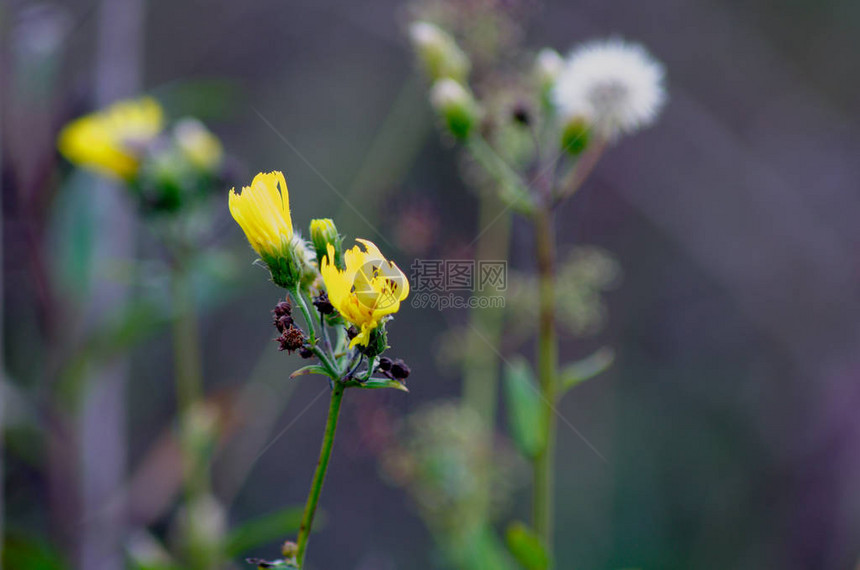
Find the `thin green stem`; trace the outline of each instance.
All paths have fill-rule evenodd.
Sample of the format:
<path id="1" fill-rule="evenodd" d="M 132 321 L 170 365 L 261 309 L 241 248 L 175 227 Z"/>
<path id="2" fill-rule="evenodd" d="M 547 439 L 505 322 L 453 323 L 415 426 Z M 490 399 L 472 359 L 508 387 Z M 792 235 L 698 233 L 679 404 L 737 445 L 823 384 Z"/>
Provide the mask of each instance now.
<path id="1" fill-rule="evenodd" d="M 316 338 L 316 333 L 315 322 L 312 318 L 303 294 L 301 291 L 300 286 L 296 285 L 291 293 L 296 303 L 299 307 L 308 328 L 308 333 L 311 345 L 315 344 Z"/>
<path id="2" fill-rule="evenodd" d="M 604 139 L 600 139 L 590 146 L 582 156 L 578 159 L 574 165 L 561 181 L 553 199 L 553 204 L 556 205 L 565 199 L 573 195 L 582 185 L 594 169 L 608 146 L 608 142 Z"/>
<path id="3" fill-rule="evenodd" d="M 546 444 L 533 460 L 534 487 L 533 492 L 533 525 L 536 532 L 543 540 L 548 552 L 553 552 L 553 520 L 554 464 L 556 429 L 554 409 L 557 398 L 557 368 L 558 350 L 555 323 L 555 242 L 552 209 L 548 206 L 539 211 L 535 218 L 536 250 L 539 280 L 538 376 L 542 398 L 544 431 L 546 436 Z"/>
<path id="4" fill-rule="evenodd" d="M 175 376 L 178 410 L 181 425 L 187 429 L 187 421 L 194 406 L 201 398 L 203 392 L 201 354 L 198 325 L 191 284 L 188 261 L 184 255 L 180 254 L 174 263 L 172 278 L 172 292 L 174 308 L 173 321 L 173 335 L 175 366 Z M 206 491 L 207 487 L 206 477 L 196 465 L 193 451 L 186 442 L 183 446 L 185 469 L 185 490 L 188 498 Z"/>
<path id="5" fill-rule="evenodd" d="M 302 518 L 297 541 L 297 548 L 296 561 L 299 568 L 303 568 L 314 517 L 324 481 L 333 446 L 341 404 L 345 387 L 339 380 L 335 380 L 332 391 L 329 412 L 326 427 L 323 438 L 318 464 L 312 482 L 310 491 Z"/>
<path id="6" fill-rule="evenodd" d="M 317 357 L 320 361 L 330 377 L 335 378 L 340 377 L 340 370 L 335 365 L 332 360 L 332 357 L 319 347 L 311 344 L 310 349 Z"/>
<path id="7" fill-rule="evenodd" d="M 497 353 L 487 349 L 487 343 L 495 347 L 500 344 L 505 313 L 502 307 L 495 308 L 488 302 L 478 302 L 475 306 L 487 308 L 472 309 L 469 315 L 470 327 L 467 333 L 467 357 L 462 362 L 464 403 L 479 413 L 488 429 L 492 430 L 495 424 L 498 394 L 499 361 Z M 479 203 L 479 227 L 482 231 L 475 248 L 475 261 L 506 261 L 508 256 L 510 224 L 511 216 L 496 196 L 488 192 L 482 194 Z M 488 284 L 473 294 L 479 299 L 504 294 L 494 286 Z"/>
<path id="8" fill-rule="evenodd" d="M 467 140 L 466 147 L 472 156 L 481 166 L 484 170 L 490 174 L 499 185 L 499 196 L 513 208 L 523 213 L 529 213 L 534 209 L 534 204 L 528 189 L 528 186 L 522 178 L 492 147 L 482 136 L 474 135 Z"/>

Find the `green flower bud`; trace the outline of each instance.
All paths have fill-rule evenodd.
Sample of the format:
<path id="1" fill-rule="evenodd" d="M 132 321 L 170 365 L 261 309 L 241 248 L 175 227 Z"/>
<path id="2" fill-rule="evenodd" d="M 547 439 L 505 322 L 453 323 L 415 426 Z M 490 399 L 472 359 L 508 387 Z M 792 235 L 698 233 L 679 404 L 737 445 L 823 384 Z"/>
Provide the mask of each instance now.
<path id="1" fill-rule="evenodd" d="M 544 48 L 537 54 L 534 65 L 534 76 L 539 89 L 542 94 L 547 94 L 555 83 L 564 66 L 564 61 L 561 55 L 556 51 L 550 48 Z"/>
<path id="2" fill-rule="evenodd" d="M 583 152 L 587 147 L 590 141 L 591 135 L 591 129 L 589 124 L 583 117 L 573 117 L 563 125 L 561 139 L 561 144 L 563 151 L 575 156 Z"/>
<path id="3" fill-rule="evenodd" d="M 410 26 L 409 35 L 414 48 L 428 76 L 434 81 L 445 78 L 449 78 L 459 81 L 465 81 L 468 75 L 471 64 L 468 57 L 459 47 L 453 37 L 434 24 L 423 21 L 417 21 Z"/>
<path id="4" fill-rule="evenodd" d="M 463 140 L 468 137 L 478 118 L 478 106 L 471 93 L 459 83 L 449 78 L 438 80 L 433 86 L 430 97 L 431 103 L 436 111 L 445 122 L 448 129 L 455 138 Z"/>
<path id="5" fill-rule="evenodd" d="M 332 245 L 335 252 L 333 264 L 340 269 L 344 269 L 342 244 L 342 240 L 332 219 L 326 218 L 324 219 L 313 219 L 310 223 L 310 233 L 318 264 L 321 266 L 323 258 L 327 255 L 327 249 L 328 243 Z"/>

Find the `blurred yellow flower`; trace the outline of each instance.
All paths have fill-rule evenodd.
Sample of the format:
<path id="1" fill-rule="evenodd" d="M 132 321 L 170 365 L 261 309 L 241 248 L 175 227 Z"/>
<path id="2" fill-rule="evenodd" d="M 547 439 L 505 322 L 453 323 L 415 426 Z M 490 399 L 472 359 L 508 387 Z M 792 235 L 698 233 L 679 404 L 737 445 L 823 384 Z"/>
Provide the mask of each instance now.
<path id="1" fill-rule="evenodd" d="M 139 152 L 142 147 L 153 140 L 163 129 L 164 120 L 162 107 L 150 96 L 134 100 L 120 101 L 101 111 L 76 119 L 64 127 L 58 137 L 58 149 L 71 162 L 81 167 L 90 169 L 104 175 L 129 180 L 137 173 L 139 162 Z"/>
<path id="2" fill-rule="evenodd" d="M 223 149 L 220 140 L 198 120 L 191 118 L 187 118 L 178 122 L 174 129 L 175 139 L 179 148 L 188 161 L 197 169 L 207 172 L 214 172 L 220 165 L 223 158 Z"/>
<path id="3" fill-rule="evenodd" d="M 229 208 L 233 217 L 243 230 L 249 242 L 256 252 L 269 264 L 269 258 L 278 258 L 288 253 L 293 235 L 293 230 L 290 212 L 288 188 L 283 173 L 279 171 L 268 173 L 260 173 L 255 176 L 250 186 L 242 188 L 241 193 L 236 193 L 235 188 L 229 191 Z"/>
<path id="4" fill-rule="evenodd" d="M 328 260 L 334 259 L 335 254 L 333 245 L 328 244 L 328 254 L 321 261 L 321 274 L 331 302 L 338 311 L 346 320 L 360 328 L 360 332 L 352 341 L 350 346 L 360 345 L 367 346 L 370 339 L 370 334 L 380 323 L 383 318 L 398 311 L 401 303 L 409 294 L 409 284 L 403 272 L 392 262 L 385 259 L 375 244 L 367 240 L 357 239 L 365 248 L 364 252 L 357 245 L 344 253 L 345 270 L 340 270 Z"/>

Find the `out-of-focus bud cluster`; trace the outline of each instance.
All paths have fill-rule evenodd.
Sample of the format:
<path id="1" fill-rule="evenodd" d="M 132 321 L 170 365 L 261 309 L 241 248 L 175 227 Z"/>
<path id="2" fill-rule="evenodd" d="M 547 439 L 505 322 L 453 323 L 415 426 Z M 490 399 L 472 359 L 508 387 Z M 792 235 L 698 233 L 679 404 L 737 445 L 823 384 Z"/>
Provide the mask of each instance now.
<path id="1" fill-rule="evenodd" d="M 591 42 L 574 49 L 566 59 L 552 48 L 543 48 L 530 58 L 518 53 L 522 11 L 508 2 L 478 1 L 423 0 L 415 3 L 412 10 L 415 19 L 410 27 L 410 39 L 424 71 L 431 84 L 431 101 L 447 132 L 463 142 L 478 131 L 508 160 L 527 159 L 518 148 L 522 134 L 507 128 L 512 123 L 531 130 L 532 144 L 537 148 L 540 138 L 551 137 L 558 151 L 576 158 L 590 147 L 602 148 L 605 143 L 649 125 L 656 119 L 665 102 L 664 69 L 642 46 L 617 40 Z M 521 104 L 519 100 L 538 103 L 531 106 Z"/>
<path id="2" fill-rule="evenodd" d="M 410 27 L 409 34 L 413 47 L 426 75 L 432 84 L 430 98 L 431 104 L 451 135 L 460 140 L 467 139 L 479 116 L 479 108 L 468 86 L 468 78 L 471 62 L 452 36 L 436 25 L 427 21 L 416 21 Z"/>
<path id="3" fill-rule="evenodd" d="M 604 324 L 607 310 L 602 295 L 617 285 L 621 272 L 618 263 L 610 254 L 599 248 L 591 247 L 580 247 L 574 249 L 566 260 L 560 264 L 556 281 L 558 320 L 559 325 L 573 335 L 585 336 L 596 333 Z M 538 305 L 534 292 L 537 282 L 534 276 L 517 273 L 509 273 L 509 285 L 507 299 L 512 321 L 519 325 L 512 331 L 522 339 L 529 338 L 534 332 L 532 328 L 537 321 Z"/>
<path id="4" fill-rule="evenodd" d="M 463 544 L 464 537 L 473 537 L 486 522 L 481 505 L 489 501 L 491 518 L 498 516 L 508 506 L 511 494 L 523 481 L 523 467 L 513 450 L 494 442 L 481 417 L 471 409 L 453 402 L 443 402 L 425 406 L 409 416 L 397 433 L 397 444 L 387 447 L 382 458 L 382 473 L 393 483 L 406 489 L 428 525 L 438 536 L 441 545 Z"/>
<path id="5" fill-rule="evenodd" d="M 412 21 L 421 21 L 432 22 L 437 26 L 457 38 L 463 50 L 468 53 L 474 68 L 486 68 L 503 59 L 511 57 L 519 47 L 524 35 L 524 25 L 534 8 L 533 0 L 416 0 L 408 7 Z"/>
<path id="6" fill-rule="evenodd" d="M 63 155 L 75 165 L 124 182 L 139 199 L 142 211 L 154 213 L 174 213 L 185 209 L 210 194 L 214 188 L 221 186 L 224 175 L 224 153 L 220 140 L 197 119 L 183 118 L 170 125 L 166 124 L 164 111 L 159 103 L 149 96 L 134 100 L 120 101 L 101 111 L 77 119 L 65 126 L 58 136 L 58 148 Z"/>
<path id="7" fill-rule="evenodd" d="M 223 549 L 225 544 L 228 526 L 226 509 L 212 494 L 203 494 L 186 503 L 178 513 L 172 537 L 177 549 L 182 552 L 182 559 L 189 561 L 194 568 L 218 568 L 224 559 Z"/>

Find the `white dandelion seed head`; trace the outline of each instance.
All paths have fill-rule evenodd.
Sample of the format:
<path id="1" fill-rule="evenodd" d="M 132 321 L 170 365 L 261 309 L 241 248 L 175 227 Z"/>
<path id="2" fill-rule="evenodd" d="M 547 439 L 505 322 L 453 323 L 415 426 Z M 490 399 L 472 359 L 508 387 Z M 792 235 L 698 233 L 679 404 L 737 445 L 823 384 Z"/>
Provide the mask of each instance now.
<path id="1" fill-rule="evenodd" d="M 666 101 L 664 82 L 665 71 L 664 66 L 650 55 L 645 48 L 638 44 L 627 43 L 619 39 L 593 41 L 574 49 L 569 55 L 552 91 L 552 99 L 563 120 L 582 119 L 588 122 L 597 133 L 609 139 L 617 138 L 620 134 L 631 133 L 654 122 Z"/>

